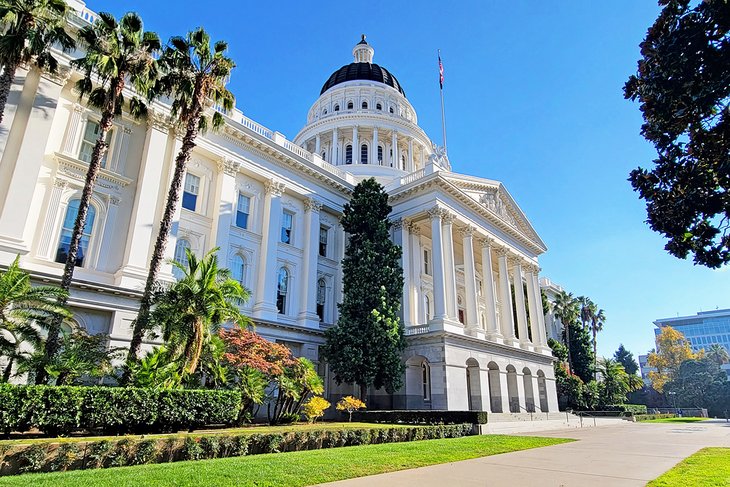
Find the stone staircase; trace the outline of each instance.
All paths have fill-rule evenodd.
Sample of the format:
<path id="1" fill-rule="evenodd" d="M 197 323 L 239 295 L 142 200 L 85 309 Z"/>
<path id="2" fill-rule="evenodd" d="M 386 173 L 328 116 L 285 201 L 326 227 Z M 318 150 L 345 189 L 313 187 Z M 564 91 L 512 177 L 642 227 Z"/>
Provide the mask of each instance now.
<path id="1" fill-rule="evenodd" d="M 478 425 L 480 434 L 501 434 L 526 433 L 553 430 L 587 427 L 617 425 L 626 424 L 622 418 L 609 417 L 591 418 L 587 417 L 581 418 L 576 415 L 564 412 L 544 413 L 489 413 L 487 424 Z"/>

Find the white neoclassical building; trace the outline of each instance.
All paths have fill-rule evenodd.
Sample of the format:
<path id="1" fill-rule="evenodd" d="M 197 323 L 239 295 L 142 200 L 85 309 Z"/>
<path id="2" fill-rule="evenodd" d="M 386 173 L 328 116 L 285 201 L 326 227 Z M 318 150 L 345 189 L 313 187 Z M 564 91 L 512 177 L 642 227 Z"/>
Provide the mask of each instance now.
<path id="1" fill-rule="evenodd" d="M 313 359 L 326 381 L 329 396 L 353 392 L 348 386 L 336 386 L 318 355 L 325 329 L 336 324 L 342 292 L 341 262 L 346 237 L 337 221 L 357 182 L 373 176 L 387 188 L 393 210 L 393 239 L 402 246 L 404 275 L 402 317 L 409 345 L 403 357 L 406 368 L 404 388 L 393 395 L 371 390 L 370 407 L 465 410 L 471 409 L 495 412 L 557 411 L 556 390 L 538 283 L 538 256 L 547 249 L 507 190 L 500 182 L 452 172 L 449 160 L 418 126 L 416 113 L 398 80 L 389 71 L 373 62 L 373 48 L 363 39 L 353 49 L 354 61 L 331 74 L 307 115 L 306 125 L 292 140 L 247 118 L 239 109 L 227 114 L 224 130 L 200 136 L 192 157 L 168 247 L 168 259 L 185 260 L 185 247 L 199 254 L 219 246 L 219 258 L 252 294 L 242 310 L 253 318 L 261 335 L 289 346 L 295 354 Z M 67 67 L 79 53 L 59 56 L 64 67 L 57 76 L 19 70 L 0 131 L 0 266 L 7 266 L 17 254 L 36 282 L 58 283 L 100 115 L 81 101 L 72 88 L 81 74 Z M 107 333 L 113 346 L 127 346 L 180 141 L 169 121 L 169 106 L 155 101 L 146 120 L 137 121 L 125 114 L 115 120 L 108 152 L 96 187 L 70 299 L 77 325 L 93 333 Z M 73 0 L 78 15 L 71 22 L 76 29 L 96 16 L 81 1 Z M 162 277 L 173 280 L 172 266 L 165 265 Z"/>

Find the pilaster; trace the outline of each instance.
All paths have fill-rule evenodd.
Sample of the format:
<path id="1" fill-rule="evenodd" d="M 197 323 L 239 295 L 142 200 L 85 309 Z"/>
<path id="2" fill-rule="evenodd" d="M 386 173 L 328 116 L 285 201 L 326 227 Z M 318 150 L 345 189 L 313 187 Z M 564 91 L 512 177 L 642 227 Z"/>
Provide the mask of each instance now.
<path id="1" fill-rule="evenodd" d="M 313 198 L 308 198 L 304 200 L 305 216 L 305 237 L 303 253 L 302 278 L 300 286 L 300 309 L 298 318 L 300 326 L 315 328 L 319 326 L 319 318 L 316 312 L 317 275 L 318 267 L 318 249 L 320 222 L 319 217 L 322 204 Z"/>

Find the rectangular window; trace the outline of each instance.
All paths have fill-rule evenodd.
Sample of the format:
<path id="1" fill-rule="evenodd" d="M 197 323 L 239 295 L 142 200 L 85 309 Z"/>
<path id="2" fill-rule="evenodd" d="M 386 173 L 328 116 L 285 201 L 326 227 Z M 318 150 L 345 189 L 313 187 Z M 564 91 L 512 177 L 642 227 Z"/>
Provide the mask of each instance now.
<path id="1" fill-rule="evenodd" d="M 90 163 L 91 161 L 94 148 L 99 136 L 100 130 L 100 124 L 97 122 L 89 120 L 86 125 L 82 140 L 78 158 L 83 162 Z M 105 168 L 108 154 L 108 149 L 107 152 L 102 159 L 100 167 Z M 111 139 L 112 131 L 110 130 L 107 134 L 106 142 L 109 144 Z"/>
<path id="2" fill-rule="evenodd" d="M 200 187 L 200 177 L 187 173 L 186 176 L 182 201 L 182 207 L 192 211 L 196 211 L 196 205 Z"/>
<path id="3" fill-rule="evenodd" d="M 424 272 L 427 276 L 431 274 L 430 263 L 430 252 L 426 249 L 425 248 L 423 252 L 424 264 Z"/>
<path id="4" fill-rule="evenodd" d="M 325 257 L 327 256 L 327 249 L 328 229 L 324 227 L 320 227 L 319 238 L 319 255 Z"/>
<path id="5" fill-rule="evenodd" d="M 281 243 L 292 244 L 291 236 L 293 221 L 293 215 L 285 210 L 282 215 L 281 236 Z"/>
<path id="6" fill-rule="evenodd" d="M 247 229 L 248 227 L 248 222 L 250 211 L 250 197 L 246 196 L 239 192 L 237 204 L 236 221 L 236 226 L 240 228 Z"/>

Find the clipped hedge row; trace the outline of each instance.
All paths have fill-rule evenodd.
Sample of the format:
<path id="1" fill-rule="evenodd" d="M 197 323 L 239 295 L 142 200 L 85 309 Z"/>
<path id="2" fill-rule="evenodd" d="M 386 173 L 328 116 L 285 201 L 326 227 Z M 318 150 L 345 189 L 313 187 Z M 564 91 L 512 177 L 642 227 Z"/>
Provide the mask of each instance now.
<path id="1" fill-rule="evenodd" d="M 486 424 L 488 421 L 488 413 L 481 411 L 456 411 L 434 410 L 377 410 L 373 411 L 358 411 L 353 413 L 352 417 L 353 421 L 374 423 L 409 424 L 461 424 L 465 423 L 476 424 Z"/>
<path id="2" fill-rule="evenodd" d="M 642 414 L 647 414 L 647 406 L 639 404 L 622 404 L 618 405 L 612 405 L 604 406 L 600 409 L 607 411 L 619 411 L 629 413 L 633 415 Z"/>
<path id="3" fill-rule="evenodd" d="M 344 430 L 314 430 L 277 434 L 223 434 L 191 435 L 164 438 L 104 440 L 95 442 L 41 443 L 0 449 L 0 475 L 11 475 L 20 473 L 58 471 L 101 468 L 181 461 L 231 457 L 267 453 L 275 453 L 361 445 L 415 441 L 419 440 L 464 437 L 472 434 L 472 424 L 420 426 L 410 427 Z"/>
<path id="4" fill-rule="evenodd" d="M 231 424 L 235 421 L 240 408 L 240 392 L 223 390 L 158 390 L 134 388 L 54 386 L 25 386 L 2 384 L 0 388 L 0 430 L 6 434 L 13 432 L 25 432 L 35 427 L 50 436 L 61 435 L 80 430 L 117 434 L 128 433 L 151 433 L 192 429 L 214 424 Z"/>
<path id="5" fill-rule="evenodd" d="M 634 420 L 638 422 L 657 419 L 662 419 L 673 418 L 677 416 L 674 414 L 642 414 L 634 416 Z"/>

